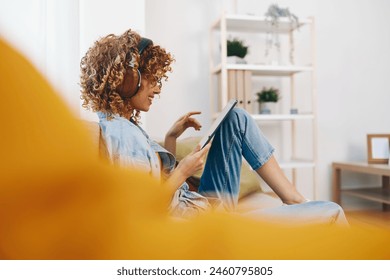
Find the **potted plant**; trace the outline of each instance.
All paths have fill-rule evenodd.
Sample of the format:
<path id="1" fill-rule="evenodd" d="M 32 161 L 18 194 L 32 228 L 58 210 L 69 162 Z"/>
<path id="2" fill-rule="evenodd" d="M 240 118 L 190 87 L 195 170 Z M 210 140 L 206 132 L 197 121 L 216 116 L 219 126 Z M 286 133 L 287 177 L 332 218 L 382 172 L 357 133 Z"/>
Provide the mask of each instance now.
<path id="1" fill-rule="evenodd" d="M 271 109 L 269 108 L 269 104 L 272 103 L 276 103 L 280 98 L 280 94 L 278 89 L 271 87 L 268 88 L 264 87 L 261 91 L 257 93 L 258 98 L 257 101 L 259 102 L 260 106 L 260 113 L 263 114 L 269 114 L 271 113 Z"/>
<path id="2" fill-rule="evenodd" d="M 236 38 L 235 38 L 231 40 L 227 40 L 227 50 L 228 62 L 233 63 L 247 63 L 244 59 L 248 52 L 248 46 L 245 45 L 243 41 Z"/>

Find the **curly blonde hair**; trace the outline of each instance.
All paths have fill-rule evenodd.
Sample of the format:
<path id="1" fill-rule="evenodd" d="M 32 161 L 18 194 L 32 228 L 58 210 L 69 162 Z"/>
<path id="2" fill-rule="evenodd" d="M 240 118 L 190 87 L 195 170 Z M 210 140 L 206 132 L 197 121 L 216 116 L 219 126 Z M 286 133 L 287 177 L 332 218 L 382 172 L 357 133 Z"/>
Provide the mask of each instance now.
<path id="1" fill-rule="evenodd" d="M 142 73 L 142 78 L 155 85 L 162 79 L 168 80 L 167 72 L 171 70 L 170 64 L 174 61 L 172 55 L 159 46 L 151 44 L 145 48 L 140 56 L 138 46 L 141 40 L 141 36 L 130 29 L 119 36 L 111 34 L 96 41 L 81 60 L 80 66 L 81 72 L 80 80 L 82 105 L 85 108 L 95 112 L 99 111 L 107 114 L 110 120 L 114 114 L 139 122 L 139 111 L 135 110 L 130 106 L 128 98 L 123 98 L 120 94 L 120 90 L 127 70 L 135 72 L 138 70 Z M 131 60 L 135 66 L 128 67 Z"/>

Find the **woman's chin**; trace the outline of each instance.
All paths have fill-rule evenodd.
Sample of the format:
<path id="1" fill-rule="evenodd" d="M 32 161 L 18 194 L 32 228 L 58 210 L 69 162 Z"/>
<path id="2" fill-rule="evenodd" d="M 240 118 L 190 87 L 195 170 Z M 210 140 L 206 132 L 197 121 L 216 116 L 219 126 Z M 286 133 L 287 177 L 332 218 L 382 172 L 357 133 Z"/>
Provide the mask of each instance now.
<path id="1" fill-rule="evenodd" d="M 140 111 L 144 112 L 148 112 L 150 110 L 150 106 L 145 106 L 145 107 L 140 109 Z"/>

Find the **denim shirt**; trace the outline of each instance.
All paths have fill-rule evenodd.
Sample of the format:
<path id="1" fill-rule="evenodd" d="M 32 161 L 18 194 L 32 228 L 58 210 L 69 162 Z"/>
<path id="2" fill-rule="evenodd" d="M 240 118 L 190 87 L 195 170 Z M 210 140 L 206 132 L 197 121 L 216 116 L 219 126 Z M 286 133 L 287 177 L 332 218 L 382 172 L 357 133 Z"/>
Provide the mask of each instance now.
<path id="1" fill-rule="evenodd" d="M 142 170 L 157 178 L 161 178 L 161 168 L 165 174 L 171 173 L 174 169 L 176 161 L 175 156 L 156 142 L 152 140 L 142 128 L 128 120 L 122 117 L 114 115 L 112 119 L 108 121 L 106 113 L 98 112 L 99 122 L 101 128 L 101 132 L 106 144 L 110 159 L 115 164 L 124 167 L 128 167 Z M 181 217 L 188 217 L 196 215 L 200 212 L 209 209 L 211 206 L 206 198 L 198 193 L 190 191 L 188 185 L 185 181 L 178 189 L 173 196 L 169 209 L 170 215 Z M 160 167 L 160 163 L 156 153 L 160 156 L 162 166 Z"/>
<path id="2" fill-rule="evenodd" d="M 142 170 L 157 178 L 161 178 L 160 161 L 156 154 L 157 152 L 160 157 L 162 165 L 162 169 L 167 175 L 174 170 L 176 160 L 174 156 L 156 142 L 151 139 L 141 127 L 122 117 L 118 116 L 113 116 L 113 119 L 107 120 L 107 115 L 98 111 L 99 122 L 103 136 L 105 140 L 109 155 L 112 163 L 122 166 L 130 167 Z"/>

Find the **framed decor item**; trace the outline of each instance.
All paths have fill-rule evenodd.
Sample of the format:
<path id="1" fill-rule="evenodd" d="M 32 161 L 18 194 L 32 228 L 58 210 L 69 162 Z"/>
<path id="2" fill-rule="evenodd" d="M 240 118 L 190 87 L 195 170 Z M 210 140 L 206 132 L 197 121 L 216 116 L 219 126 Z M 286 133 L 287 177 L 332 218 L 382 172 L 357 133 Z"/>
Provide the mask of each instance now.
<path id="1" fill-rule="evenodd" d="M 382 163 L 386 164 L 389 163 L 390 138 L 390 134 L 368 134 L 367 137 L 368 159 L 368 163 Z"/>

